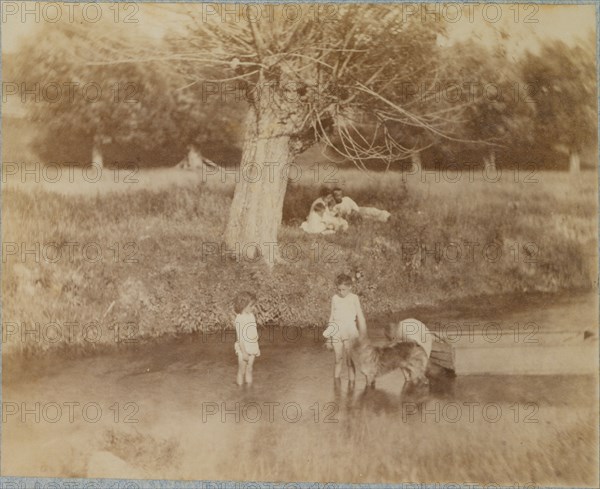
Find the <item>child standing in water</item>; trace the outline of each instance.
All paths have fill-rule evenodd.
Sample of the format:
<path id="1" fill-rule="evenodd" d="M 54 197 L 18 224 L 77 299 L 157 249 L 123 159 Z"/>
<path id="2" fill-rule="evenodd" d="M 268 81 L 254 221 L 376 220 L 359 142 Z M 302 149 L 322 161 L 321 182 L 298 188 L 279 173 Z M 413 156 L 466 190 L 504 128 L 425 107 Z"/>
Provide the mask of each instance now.
<path id="1" fill-rule="evenodd" d="M 335 281 L 337 292 L 332 298 L 331 307 L 331 312 L 327 329 L 323 333 L 333 348 L 335 355 L 334 380 L 339 381 L 342 368 L 342 362 L 345 354 L 348 373 L 349 383 L 355 383 L 355 367 L 352 357 L 352 348 L 355 340 L 360 336 L 366 336 L 366 321 L 357 295 L 352 292 L 352 278 L 345 274 L 340 274 Z"/>
<path id="2" fill-rule="evenodd" d="M 255 359 L 260 353 L 256 321 L 254 314 L 254 306 L 256 302 L 256 296 L 249 292 L 242 292 L 237 294 L 234 300 L 234 310 L 237 315 L 235 319 L 236 339 L 234 349 L 238 358 L 238 370 L 236 383 L 240 386 L 245 382 L 251 386 L 253 379 L 252 372 Z"/>

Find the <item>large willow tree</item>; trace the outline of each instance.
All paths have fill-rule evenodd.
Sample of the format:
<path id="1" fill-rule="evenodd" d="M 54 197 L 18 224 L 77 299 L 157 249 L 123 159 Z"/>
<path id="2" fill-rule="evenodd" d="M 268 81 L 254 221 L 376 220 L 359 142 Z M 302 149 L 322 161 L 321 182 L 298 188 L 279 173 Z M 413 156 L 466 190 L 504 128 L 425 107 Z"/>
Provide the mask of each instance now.
<path id="1" fill-rule="evenodd" d="M 257 252 L 274 249 L 281 220 L 289 166 L 295 157 L 317 141 L 321 141 L 361 167 L 367 159 L 377 158 L 392 162 L 408 158 L 419 149 L 405 143 L 400 128 L 405 128 L 410 141 L 428 139 L 413 137 L 417 133 L 444 136 L 452 121 L 452 108 L 430 103 L 435 87 L 441 61 L 437 39 L 445 30 L 440 22 L 422 22 L 420 16 L 404 17 L 402 5 L 316 5 L 241 5 L 190 4 L 171 7 L 181 13 L 182 35 L 169 37 L 165 50 L 116 49 L 109 53 L 111 61 L 102 60 L 102 51 L 95 56 L 102 62 L 118 63 L 163 60 L 186 77 L 184 87 L 210 83 L 235 84 L 244 88 L 249 104 L 241 164 L 242 174 L 258 175 L 262 178 L 241 178 L 236 187 L 224 236 L 225 244 L 230 248 L 252 244 Z M 265 258 L 277 259 L 269 253 Z"/>

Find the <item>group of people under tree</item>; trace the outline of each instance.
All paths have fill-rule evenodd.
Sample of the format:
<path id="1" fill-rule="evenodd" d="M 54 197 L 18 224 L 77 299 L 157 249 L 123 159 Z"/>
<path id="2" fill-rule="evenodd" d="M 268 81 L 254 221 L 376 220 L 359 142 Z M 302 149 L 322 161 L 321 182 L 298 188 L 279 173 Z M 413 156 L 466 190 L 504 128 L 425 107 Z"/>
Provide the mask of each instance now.
<path id="1" fill-rule="evenodd" d="M 371 219 L 383 222 L 387 222 L 391 215 L 389 212 L 371 207 L 359 207 L 357 203 L 349 197 L 344 195 L 341 188 L 335 187 L 330 193 L 326 193 L 313 202 L 306 220 L 300 225 L 301 229 L 310 234 L 334 234 L 339 231 L 347 231 L 350 223 L 360 222 L 363 218 L 367 219 Z"/>

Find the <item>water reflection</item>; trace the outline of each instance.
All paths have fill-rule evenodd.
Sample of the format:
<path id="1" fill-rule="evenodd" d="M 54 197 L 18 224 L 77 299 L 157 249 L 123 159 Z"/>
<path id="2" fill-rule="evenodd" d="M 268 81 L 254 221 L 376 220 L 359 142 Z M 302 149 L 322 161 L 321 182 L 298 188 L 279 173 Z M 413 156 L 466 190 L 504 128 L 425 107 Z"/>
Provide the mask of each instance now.
<path id="1" fill-rule="evenodd" d="M 339 407 L 340 412 L 349 416 L 358 414 L 367 415 L 371 413 L 384 414 L 403 414 L 408 406 L 415 407 L 419 411 L 429 403 L 435 402 L 494 404 L 533 403 L 537 405 L 582 407 L 593 405 L 595 397 L 591 394 L 597 390 L 596 379 L 592 376 L 515 376 L 511 378 L 504 376 L 468 376 L 432 381 L 429 386 L 407 383 L 398 391 L 368 386 L 364 382 L 355 384 L 337 381 L 332 384 L 330 398 Z"/>

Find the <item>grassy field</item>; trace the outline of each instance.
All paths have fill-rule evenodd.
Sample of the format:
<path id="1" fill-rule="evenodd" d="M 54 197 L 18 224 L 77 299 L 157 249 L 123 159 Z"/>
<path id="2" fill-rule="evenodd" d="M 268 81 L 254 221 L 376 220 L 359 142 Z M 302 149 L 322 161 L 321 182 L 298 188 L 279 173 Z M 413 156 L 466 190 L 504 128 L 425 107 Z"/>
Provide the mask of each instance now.
<path id="1" fill-rule="evenodd" d="M 285 259 L 270 272 L 260 264 L 236 264 L 219 247 L 233 190 L 233 178 L 217 174 L 205 179 L 186 171 L 156 170 L 137 173 L 134 183 L 114 182 L 109 174 L 98 183 L 72 183 L 3 186 L 3 287 L 4 353 L 62 347 L 75 351 L 120 342 L 132 337 L 185 333 L 231 326 L 230 300 L 235 291 L 245 287 L 256 290 L 264 307 L 258 321 L 320 327 L 326 321 L 334 277 L 342 271 L 363 273 L 356 285 L 368 320 L 419 305 L 433 305 L 458 299 L 499 294 L 591 289 L 597 285 L 597 174 L 538 173 L 527 182 L 528 172 L 507 171 L 498 182 L 456 174 L 435 175 L 365 174 L 353 169 L 336 171 L 329 186 L 340 185 L 358 204 L 379 207 L 392 212 L 390 223 L 361 222 L 344 234 L 325 237 L 307 236 L 297 227 L 331 171 L 318 177 L 309 171 L 288 187 L 279 244 Z"/>

